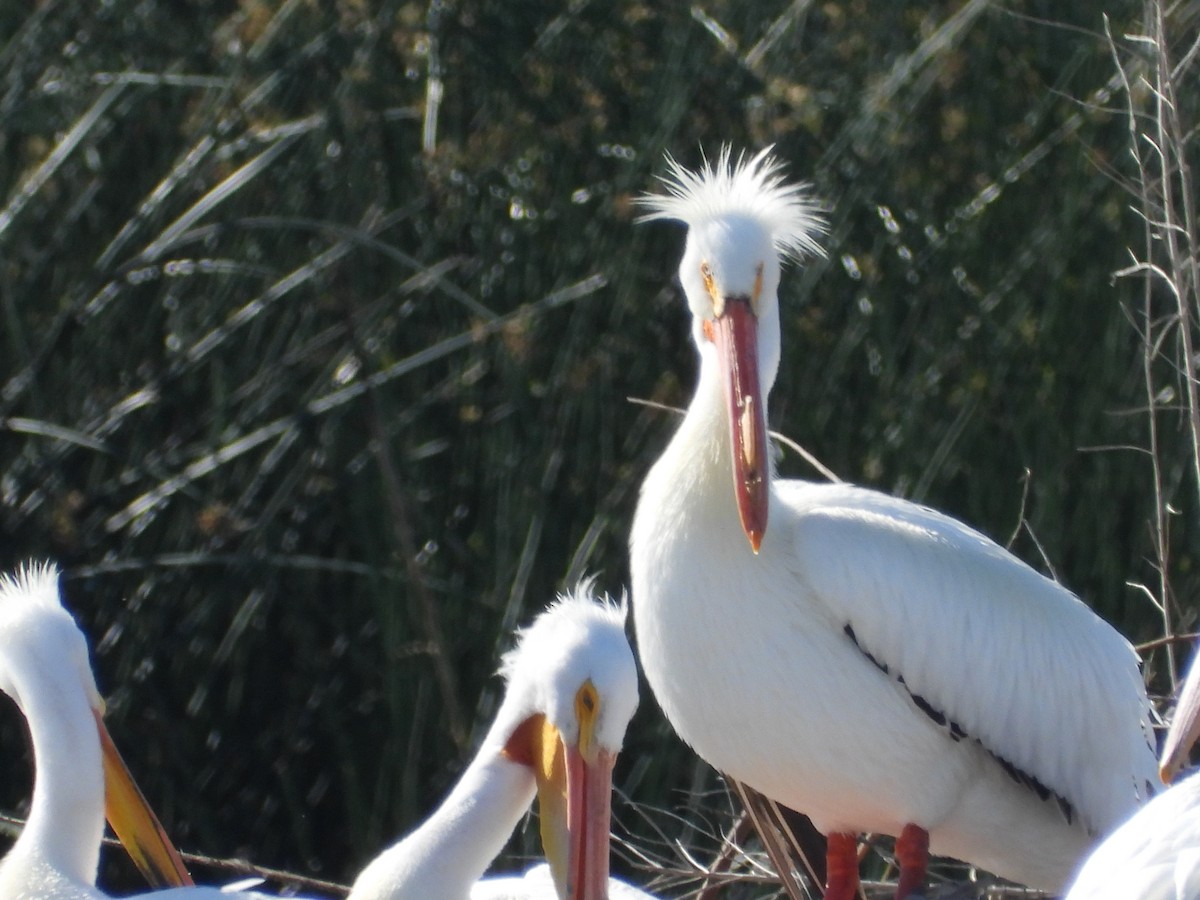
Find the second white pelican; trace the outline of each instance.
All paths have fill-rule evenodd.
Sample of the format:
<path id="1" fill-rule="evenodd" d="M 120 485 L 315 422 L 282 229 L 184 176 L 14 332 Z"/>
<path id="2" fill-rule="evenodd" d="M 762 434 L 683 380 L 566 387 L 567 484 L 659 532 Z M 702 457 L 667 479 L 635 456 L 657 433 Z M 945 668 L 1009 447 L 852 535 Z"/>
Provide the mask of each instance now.
<path id="1" fill-rule="evenodd" d="M 31 808 L 22 833 L 0 863 L 0 896 L 6 900 L 92 900 L 106 896 L 94 887 L 106 815 L 144 875 L 155 885 L 191 884 L 181 860 L 142 797 L 113 744 L 102 719 L 103 706 L 89 662 L 86 642 L 76 623 L 60 603 L 57 569 L 47 564 L 33 564 L 13 576 L 0 573 L 0 690 L 12 698 L 25 716 L 31 735 L 36 772 Z"/>
<path id="2" fill-rule="evenodd" d="M 679 220 L 689 227 L 680 272 L 700 361 L 699 384 L 681 425 L 642 486 L 631 535 L 632 603 L 640 657 L 653 692 L 677 732 L 709 763 L 777 801 L 807 814 L 829 837 L 827 898 L 852 898 L 858 890 L 856 835 L 865 831 L 898 836 L 899 898 L 921 885 L 929 852 L 965 860 L 1017 882 L 1059 892 L 1096 839 L 1134 811 L 1160 785 L 1150 731 L 1149 708 L 1134 649 L 1075 596 L 966 525 L 918 504 L 859 487 L 774 479 L 767 438 L 767 400 L 781 357 L 778 289 L 782 256 L 814 252 L 822 223 L 802 187 L 785 183 L 768 152 L 732 163 L 728 150 L 698 173 L 671 162 L 667 195 L 642 198 L 651 219 Z"/>
<path id="3" fill-rule="evenodd" d="M 586 582 L 559 600 L 520 633 L 517 646 L 504 657 L 502 672 L 508 684 L 504 699 L 478 753 L 447 798 L 419 828 L 372 861 L 356 880 L 350 900 L 370 900 L 550 897 L 596 900 L 607 896 L 612 768 L 638 701 L 636 665 L 624 631 L 625 607 L 591 600 Z M 530 877 L 479 880 L 532 803 L 536 793 L 539 800 L 541 837 L 552 875 L 534 871 Z M 613 897 L 643 895 L 624 891 L 614 885 Z"/>

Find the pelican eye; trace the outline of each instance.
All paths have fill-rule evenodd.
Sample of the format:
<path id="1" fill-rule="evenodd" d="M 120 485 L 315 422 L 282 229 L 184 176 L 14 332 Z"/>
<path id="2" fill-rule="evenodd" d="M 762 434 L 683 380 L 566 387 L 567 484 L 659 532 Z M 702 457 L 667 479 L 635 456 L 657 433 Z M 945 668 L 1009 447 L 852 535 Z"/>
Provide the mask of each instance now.
<path id="1" fill-rule="evenodd" d="M 598 690 L 589 678 L 578 690 L 575 697 L 575 710 L 579 728 L 579 749 L 584 758 L 589 760 L 593 757 L 595 750 L 596 731 L 601 702 Z"/>
<path id="2" fill-rule="evenodd" d="M 576 697 L 576 706 L 581 719 L 592 718 L 596 715 L 600 702 L 597 690 L 589 679 L 578 691 Z"/>
<path id="3" fill-rule="evenodd" d="M 707 262 L 703 262 L 700 267 L 700 270 L 706 292 L 709 296 L 713 305 L 713 315 L 718 318 L 722 316 L 724 312 L 725 300 L 717 286 L 711 266 Z"/>
<path id="4" fill-rule="evenodd" d="M 761 262 L 756 266 L 755 278 L 751 300 L 751 308 L 756 316 L 759 314 L 759 299 L 762 291 L 763 275 L 763 265 Z"/>

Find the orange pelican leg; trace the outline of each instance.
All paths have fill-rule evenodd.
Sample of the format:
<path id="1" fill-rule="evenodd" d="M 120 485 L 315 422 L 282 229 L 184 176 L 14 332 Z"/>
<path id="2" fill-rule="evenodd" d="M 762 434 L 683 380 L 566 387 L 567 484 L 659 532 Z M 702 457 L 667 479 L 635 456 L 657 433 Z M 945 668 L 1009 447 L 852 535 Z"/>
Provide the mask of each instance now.
<path id="1" fill-rule="evenodd" d="M 929 833 L 919 826 L 911 823 L 905 825 L 895 844 L 895 855 L 901 872 L 895 896 L 896 900 L 904 900 L 922 887 L 925 879 L 929 853 Z"/>
<path id="2" fill-rule="evenodd" d="M 830 833 L 827 838 L 827 878 L 823 900 L 854 900 L 858 897 L 859 881 L 859 861 L 856 835 L 844 833 Z"/>

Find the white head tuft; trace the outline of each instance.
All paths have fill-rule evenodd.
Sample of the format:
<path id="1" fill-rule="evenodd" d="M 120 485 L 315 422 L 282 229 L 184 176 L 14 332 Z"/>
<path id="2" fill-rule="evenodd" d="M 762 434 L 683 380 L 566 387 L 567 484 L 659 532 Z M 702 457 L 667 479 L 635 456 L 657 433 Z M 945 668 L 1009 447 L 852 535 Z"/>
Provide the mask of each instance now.
<path id="1" fill-rule="evenodd" d="M 46 561 L 29 561 L 21 566 L 15 574 L 0 573 L 0 619 L 19 614 L 30 605 L 42 607 L 61 608 L 61 603 L 58 586 L 59 571 L 53 563 Z"/>
<path id="2" fill-rule="evenodd" d="M 777 253 L 785 257 L 799 258 L 807 254 L 820 254 L 822 250 L 816 239 L 826 228 L 819 205 L 810 197 L 807 184 L 786 182 L 781 174 L 782 164 L 772 155 L 770 146 L 749 159 L 741 152 L 734 164 L 727 144 L 721 150 L 715 165 L 706 160 L 700 171 L 687 170 L 668 154 L 669 175 L 661 179 L 669 193 L 643 195 L 635 201 L 650 210 L 637 221 L 677 220 L 692 228 L 719 217 L 753 218 L 766 231 Z"/>
<path id="3" fill-rule="evenodd" d="M 579 740 L 579 727 L 574 701 L 579 688 L 590 679 L 602 701 L 596 734 L 598 744 L 616 753 L 621 748 L 626 728 L 636 709 L 638 696 L 636 664 L 624 630 L 627 608 L 624 596 L 618 604 L 607 597 L 593 599 L 594 579 L 585 579 L 569 592 L 561 595 L 526 628 L 519 630 L 517 645 L 504 656 L 500 672 L 508 683 L 506 704 L 514 703 L 518 721 L 533 713 L 543 713 L 569 743 Z"/>

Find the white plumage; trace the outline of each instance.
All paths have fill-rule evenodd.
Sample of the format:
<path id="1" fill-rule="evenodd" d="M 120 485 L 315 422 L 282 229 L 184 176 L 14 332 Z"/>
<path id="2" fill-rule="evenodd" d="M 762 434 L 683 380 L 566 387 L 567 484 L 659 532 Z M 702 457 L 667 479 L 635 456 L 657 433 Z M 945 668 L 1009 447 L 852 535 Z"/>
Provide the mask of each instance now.
<path id="1" fill-rule="evenodd" d="M 431 898 L 442 900 L 555 897 L 557 879 L 561 896 L 582 899 L 599 898 L 607 885 L 611 770 L 638 701 L 636 665 L 624 631 L 625 607 L 592 600 L 588 581 L 550 607 L 519 635 L 516 648 L 506 655 L 501 670 L 508 684 L 504 700 L 477 754 L 445 801 L 419 828 L 372 861 L 357 879 L 350 900 L 391 900 Z M 540 798 L 543 844 L 558 878 L 544 865 L 523 876 L 480 879 L 538 793 Z M 613 898 L 643 896 L 613 879 Z M 580 793 L 571 784 L 572 766 L 580 765 L 585 782 Z M 568 784 L 560 783 L 564 761 Z M 539 744 L 529 752 L 530 737 Z M 562 831 L 568 820 L 573 834 Z"/>
<path id="2" fill-rule="evenodd" d="M 1194 900 L 1200 896 L 1200 774 L 1194 774 L 1149 802 L 1109 836 L 1089 857 L 1067 895 L 1066 900 Z M 1166 779 L 1172 779 L 1187 761 L 1187 755 L 1200 734 L 1200 661 L 1200 656 L 1193 661 L 1181 692 L 1163 749 L 1161 769 Z"/>
<path id="3" fill-rule="evenodd" d="M 31 733 L 36 773 L 30 813 L 21 835 L 0 864 L 0 896 L 6 900 L 96 900 L 105 896 L 94 887 L 105 817 L 107 783 L 109 816 L 142 869 L 158 883 L 182 883 L 187 873 L 124 768 L 101 719 L 103 707 L 90 666 L 86 642 L 74 620 L 60 604 L 57 570 L 49 564 L 24 567 L 16 576 L 0 575 L 0 689 L 14 700 L 26 718 Z"/>
<path id="4" fill-rule="evenodd" d="M 1160 795 L 1143 807 L 1103 842 L 1088 859 L 1064 900 L 1196 900 L 1200 895 L 1200 775 L 1193 775 Z"/>
<path id="5" fill-rule="evenodd" d="M 492 877 L 481 880 L 474 885 L 470 894 L 470 900 L 556 900 L 558 896 L 549 865 L 540 864 L 526 871 L 523 875 Z M 610 876 L 608 888 L 607 900 L 654 900 L 651 895 L 616 878 Z"/>
<path id="6" fill-rule="evenodd" d="M 677 731 L 708 762 L 775 800 L 808 814 L 824 832 L 847 835 L 866 831 L 904 836 L 908 874 L 901 877 L 901 897 L 923 878 L 923 831 L 933 852 L 966 860 L 1018 882 L 1060 891 L 1095 838 L 1123 819 L 1159 786 L 1149 724 L 1149 708 L 1133 648 L 1074 596 L 974 530 L 933 510 L 868 489 L 774 479 L 766 439 L 766 400 L 781 360 L 778 300 L 781 256 L 813 250 L 822 224 L 801 186 L 786 184 L 767 152 L 732 163 L 728 152 L 696 174 L 672 162 L 667 195 L 643 198 L 651 219 L 678 219 L 689 227 L 680 271 L 700 360 L 699 384 L 681 426 L 643 484 L 631 536 L 634 620 L 644 669 L 658 701 Z M 857 873 L 830 885 L 829 896 L 852 896 Z"/>

